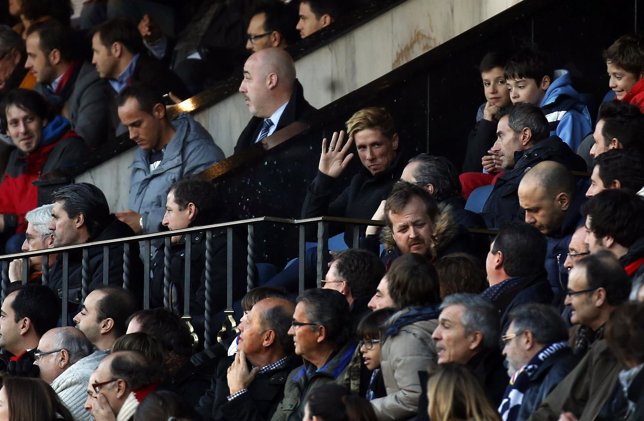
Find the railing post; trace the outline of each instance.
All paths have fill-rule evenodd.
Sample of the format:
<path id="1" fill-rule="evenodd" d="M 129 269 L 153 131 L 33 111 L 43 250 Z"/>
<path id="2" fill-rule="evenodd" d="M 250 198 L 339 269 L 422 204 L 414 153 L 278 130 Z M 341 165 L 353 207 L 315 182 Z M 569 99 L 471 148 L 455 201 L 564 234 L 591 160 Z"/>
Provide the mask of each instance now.
<path id="1" fill-rule="evenodd" d="M 360 226 L 358 225 L 353 225 L 351 226 L 352 232 L 352 247 L 350 248 L 359 248 L 360 234 Z"/>
<path id="2" fill-rule="evenodd" d="M 143 266 L 144 270 L 143 279 L 143 285 L 144 289 L 143 294 L 143 305 L 144 309 L 150 309 L 150 281 L 151 259 L 151 253 L 152 253 L 150 240 L 142 240 L 142 247 L 145 252 L 143 254 Z"/>
<path id="3" fill-rule="evenodd" d="M 22 284 L 25 285 L 29 282 L 29 258 L 25 257 L 21 259 L 22 264 L 21 273 Z"/>
<path id="4" fill-rule="evenodd" d="M 305 279 L 306 269 L 305 265 L 306 251 L 306 227 L 304 224 L 300 224 L 298 228 L 299 233 L 298 238 L 298 254 L 299 258 L 298 267 L 298 294 L 300 294 L 304 291 L 305 287 Z"/>
<path id="5" fill-rule="evenodd" d="M 248 232 L 247 237 L 247 290 L 254 288 L 255 282 L 255 258 L 254 235 L 254 226 L 250 223 L 247 228 Z"/>
<path id="6" fill-rule="evenodd" d="M 204 348 L 206 349 L 212 346 L 213 342 L 212 337 L 212 295 L 213 291 L 212 284 L 213 280 L 212 277 L 214 252 L 212 242 L 212 231 L 209 229 L 206 233 L 205 266 L 205 304 L 204 327 Z"/>
<path id="7" fill-rule="evenodd" d="M 130 244 L 127 240 L 123 245 L 123 268 L 122 266 L 123 274 L 123 288 L 129 291 L 130 289 Z"/>
<path id="8" fill-rule="evenodd" d="M 9 284 L 8 270 L 9 262 L 5 260 L 6 261 L 2 261 L 2 272 L 1 276 L 2 280 L 1 291 L 1 298 L 3 302 L 5 297 L 6 297 Z"/>
<path id="9" fill-rule="evenodd" d="M 321 287 L 320 281 L 324 277 L 328 260 L 328 223 L 324 221 L 318 222 L 317 243 L 317 286 Z"/>
<path id="10" fill-rule="evenodd" d="M 83 303 L 88 293 L 89 285 L 89 248 L 86 247 L 82 249 L 81 274 L 81 300 Z"/>
<path id="11" fill-rule="evenodd" d="M 171 261 L 170 251 L 171 245 L 171 237 L 165 237 L 163 250 L 164 254 L 164 275 L 163 279 L 164 283 L 163 290 L 163 299 L 164 307 L 170 311 L 173 311 L 171 303 L 170 290 L 171 289 L 170 285 L 171 269 L 170 271 Z"/>
<path id="12" fill-rule="evenodd" d="M 69 293 L 69 252 L 66 251 L 62 253 L 63 262 L 62 273 L 62 301 L 61 305 L 62 305 L 61 311 L 62 315 L 62 325 L 67 327 L 68 321 L 68 315 Z"/>
<path id="13" fill-rule="evenodd" d="M 184 282 L 183 305 L 183 313 L 184 317 L 190 317 L 190 299 L 192 291 L 191 288 L 191 284 L 193 281 L 191 278 L 192 248 L 192 234 L 186 233 L 184 239 L 185 237 L 184 271 Z"/>
<path id="14" fill-rule="evenodd" d="M 43 255 L 42 256 L 42 272 L 41 279 L 42 285 L 43 285 L 47 286 L 49 282 L 49 260 L 50 256 L 49 254 L 45 254 Z"/>
<path id="15" fill-rule="evenodd" d="M 104 244 L 103 249 L 103 272 L 102 276 L 103 280 L 103 284 L 104 286 L 108 286 L 110 281 L 109 276 L 110 259 L 109 246 Z"/>

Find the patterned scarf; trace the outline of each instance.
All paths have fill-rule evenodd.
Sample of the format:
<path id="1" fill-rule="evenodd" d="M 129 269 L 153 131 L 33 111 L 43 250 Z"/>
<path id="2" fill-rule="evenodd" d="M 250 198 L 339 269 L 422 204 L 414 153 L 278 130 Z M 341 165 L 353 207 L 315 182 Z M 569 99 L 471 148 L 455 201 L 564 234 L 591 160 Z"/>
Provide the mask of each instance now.
<path id="1" fill-rule="evenodd" d="M 503 421 L 513 421 L 517 419 L 524 395 L 527 390 L 534 375 L 538 370 L 543 362 L 549 358 L 568 348 L 568 343 L 566 341 L 553 343 L 545 347 L 526 364 L 523 368 L 513 375 L 508 386 L 505 391 L 503 399 L 498 409 Z"/>

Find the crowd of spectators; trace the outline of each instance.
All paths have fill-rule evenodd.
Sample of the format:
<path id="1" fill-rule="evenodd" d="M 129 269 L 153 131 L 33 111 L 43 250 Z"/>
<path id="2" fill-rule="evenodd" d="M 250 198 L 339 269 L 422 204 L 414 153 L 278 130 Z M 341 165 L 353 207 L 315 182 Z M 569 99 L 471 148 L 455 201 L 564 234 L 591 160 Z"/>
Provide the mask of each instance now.
<path id="1" fill-rule="evenodd" d="M 182 17 L 173 2 L 123 1 L 86 2 L 73 30 L 65 1 L 54 7 L 39 0 L 11 0 L 8 6 L 14 28 L 0 26 L 0 58 L 7 71 L 0 72 L 0 121 L 12 148 L 0 187 L 0 235 L 4 251 L 34 251 L 195 227 L 189 234 L 171 233 L 166 241 L 119 243 L 11 261 L 0 317 L 0 420 L 154 420 L 159 419 L 222 420 L 471 420 L 484 421 L 641 419 L 644 413 L 644 105 L 644 41 L 640 35 L 623 35 L 603 52 L 611 89 L 594 122 L 584 95 L 576 90 L 569 71 L 551 67 L 545 53 L 526 48 L 511 54 L 488 53 L 479 65 L 485 98 L 468 141 L 462 174 L 447 158 L 426 154 L 407 156 L 410 140 L 399 137 L 391 111 L 378 106 L 355 110 L 343 129 L 322 140 L 316 174 L 304 176 L 313 164 L 308 144 L 284 141 L 279 133 L 316 111 L 307 101 L 286 47 L 333 24 L 341 14 L 340 3 L 324 0 L 221 3 L 211 20 L 209 45 L 183 57 L 168 57 L 181 32 Z M 350 248 L 324 256 L 315 247 L 306 252 L 305 273 L 321 258 L 331 260 L 317 287 L 301 289 L 292 263 L 256 288 L 246 292 L 246 278 L 258 275 L 246 266 L 246 241 L 235 231 L 201 229 L 204 225 L 261 215 L 297 217 L 337 216 L 384 222 L 343 236 Z M 170 115 L 167 102 L 191 96 L 215 75 L 223 76 L 233 69 L 244 74 L 239 90 L 252 117 L 234 145 L 238 157 L 274 142 L 286 153 L 254 166 L 236 182 L 276 194 L 270 203 L 241 204 L 234 210 L 217 201 L 221 189 L 198 174 L 225 157 L 210 133 L 188 114 Z M 122 132 L 136 143 L 127 208 L 112 212 L 102 191 L 90 183 L 70 183 L 69 179 L 88 153 L 106 145 Z M 206 322 L 217 331 L 231 301 L 242 302 L 238 328 L 205 347 Z M 264 238 L 276 232 L 256 232 L 265 244 L 284 243 L 288 238 Z M 479 208 L 468 205 L 476 190 L 488 193 Z M 246 37 L 232 35 L 241 24 Z M 356 156 L 358 173 L 349 173 Z M 71 310 L 73 320 L 60 319 Z"/>

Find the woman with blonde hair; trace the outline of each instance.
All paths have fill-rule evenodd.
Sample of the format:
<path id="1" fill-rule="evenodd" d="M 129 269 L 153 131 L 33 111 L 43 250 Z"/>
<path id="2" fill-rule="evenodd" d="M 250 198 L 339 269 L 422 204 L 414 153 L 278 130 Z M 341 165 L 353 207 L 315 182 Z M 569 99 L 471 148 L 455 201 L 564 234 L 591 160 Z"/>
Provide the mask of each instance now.
<path id="1" fill-rule="evenodd" d="M 458 364 L 449 363 L 440 366 L 431 376 L 427 385 L 428 393 L 428 416 L 433 421 L 500 421 L 500 416 L 489 403 L 481 387 L 475 378 L 466 367 Z"/>

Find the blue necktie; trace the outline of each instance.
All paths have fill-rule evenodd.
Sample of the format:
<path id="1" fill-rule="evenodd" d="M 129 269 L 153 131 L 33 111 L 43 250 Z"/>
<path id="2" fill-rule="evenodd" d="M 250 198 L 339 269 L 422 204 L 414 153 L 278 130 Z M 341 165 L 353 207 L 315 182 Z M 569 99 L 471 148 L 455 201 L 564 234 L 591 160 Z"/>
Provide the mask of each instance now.
<path id="1" fill-rule="evenodd" d="M 269 118 L 267 118 L 263 121 L 260 133 L 256 141 L 256 143 L 261 141 L 268 136 L 269 131 L 271 127 L 273 124 L 272 120 Z"/>

